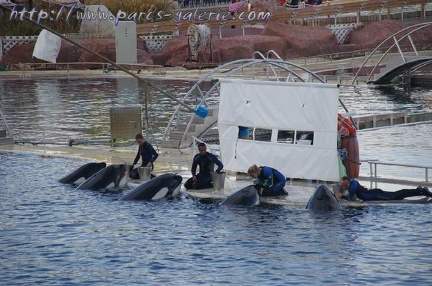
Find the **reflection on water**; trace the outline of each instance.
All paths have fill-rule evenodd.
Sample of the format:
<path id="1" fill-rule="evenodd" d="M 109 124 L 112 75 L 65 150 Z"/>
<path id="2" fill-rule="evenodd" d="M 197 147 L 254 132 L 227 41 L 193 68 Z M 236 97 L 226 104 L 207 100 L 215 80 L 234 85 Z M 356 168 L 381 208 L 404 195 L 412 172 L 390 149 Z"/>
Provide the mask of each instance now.
<path id="1" fill-rule="evenodd" d="M 402 87 L 392 86 L 385 87 L 353 86 L 341 87 L 341 98 L 351 113 L 356 114 L 373 114 L 389 112 L 407 112 L 430 111 L 432 110 L 432 89 L 421 88 L 403 89 Z"/>
<path id="2" fill-rule="evenodd" d="M 113 106 L 135 104 L 145 105 L 145 89 L 136 79 L 128 77 L 90 77 L 88 78 L 21 79 L 0 79 L 0 103 L 16 139 L 22 137 L 40 140 L 44 136 L 47 141 L 67 143 L 69 138 L 78 139 L 91 139 L 110 138 L 109 109 Z M 432 124 L 413 127 L 400 127 L 371 131 L 359 132 L 361 158 L 389 161 L 417 163 L 432 165 L 430 137 Z M 416 88 L 409 90 L 397 87 L 341 86 L 340 94 L 342 100 L 352 114 L 371 114 L 402 111 L 432 111 L 432 89 Z M 156 137 L 160 137 L 178 103 L 151 89 L 148 100 L 149 122 Z M 153 79 L 152 83 L 179 99 L 183 98 L 194 82 L 178 80 L 161 80 Z M 368 166 L 363 164 L 360 171 L 365 174 L 369 172 Z M 210 89 L 210 82 L 201 88 Z"/>
<path id="3" fill-rule="evenodd" d="M 79 139 L 90 139 L 109 138 L 109 107 L 120 105 L 140 104 L 145 106 L 145 93 L 144 88 L 136 79 L 127 77 L 103 77 L 101 78 L 77 78 L 35 79 L 31 80 L 13 79 L 0 80 L 0 102 L 12 130 L 15 136 L 32 137 L 44 135 L 46 139 L 67 142 L 68 137 Z M 432 90 L 418 88 L 408 91 L 395 87 L 384 88 L 356 87 L 349 86 L 341 88 L 341 98 L 352 114 L 367 114 L 400 111 L 413 111 L 432 110 Z M 148 106 L 150 121 L 154 133 L 159 134 L 166 125 L 176 107 L 177 103 L 154 90 L 150 89 L 148 101 Z M 179 99 L 183 97 L 192 86 L 194 82 L 177 80 L 153 80 L 152 83 Z"/>
<path id="4" fill-rule="evenodd" d="M 96 139 L 109 137 L 109 108 L 116 105 L 145 104 L 145 92 L 136 79 L 125 77 L 115 78 L 57 79 L 13 80 L 0 80 L 0 102 L 15 137 L 22 136 L 28 138 L 41 137 L 43 133 L 46 139 L 67 142 L 68 137 L 79 139 Z M 171 115 L 177 104 L 154 90 L 150 90 L 148 101 L 148 106 L 150 122 L 157 134 L 160 127 L 165 127 Z M 185 81 L 163 81 L 153 80 L 154 84 L 180 98 L 187 92 L 192 83 Z"/>
<path id="5" fill-rule="evenodd" d="M 385 128 L 376 130 L 364 131 L 360 131 L 358 134 L 360 148 L 360 155 L 362 160 L 374 160 L 378 159 L 385 162 L 411 165 L 432 166 L 432 145 L 431 141 L 432 127 L 432 123 L 427 124 L 421 124 L 413 126 L 397 127 Z M 419 168 L 409 168 L 397 166 L 386 166 L 380 165 L 378 168 L 378 175 L 383 177 L 392 178 L 415 178 L 418 180 L 425 181 L 425 169 Z M 370 174 L 369 164 L 363 163 L 361 166 L 361 174 L 366 175 Z M 430 168 L 428 176 L 430 181 L 431 177 Z"/>

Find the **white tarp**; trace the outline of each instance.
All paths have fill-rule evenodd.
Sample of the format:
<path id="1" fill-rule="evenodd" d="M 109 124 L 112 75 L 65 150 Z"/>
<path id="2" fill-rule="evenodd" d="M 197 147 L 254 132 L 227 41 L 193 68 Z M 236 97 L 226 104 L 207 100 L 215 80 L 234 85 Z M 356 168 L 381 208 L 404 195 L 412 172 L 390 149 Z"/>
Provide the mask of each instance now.
<path id="1" fill-rule="evenodd" d="M 61 47 L 61 38 L 58 36 L 44 29 L 40 33 L 36 42 L 33 52 L 33 57 L 52 63 L 56 63 L 57 57 Z"/>
<path id="2" fill-rule="evenodd" d="M 246 172 L 249 166 L 253 164 L 271 166 L 282 172 L 286 177 L 334 181 L 339 179 L 337 144 L 337 119 L 339 91 L 336 85 L 332 85 L 317 83 L 294 83 L 225 79 L 221 79 L 220 102 L 218 124 L 221 154 L 224 165 L 227 170 Z M 308 145 L 277 142 L 278 130 L 289 131 L 313 131 L 313 145 Z M 238 139 L 239 126 L 267 129 L 272 129 L 271 142 Z"/>

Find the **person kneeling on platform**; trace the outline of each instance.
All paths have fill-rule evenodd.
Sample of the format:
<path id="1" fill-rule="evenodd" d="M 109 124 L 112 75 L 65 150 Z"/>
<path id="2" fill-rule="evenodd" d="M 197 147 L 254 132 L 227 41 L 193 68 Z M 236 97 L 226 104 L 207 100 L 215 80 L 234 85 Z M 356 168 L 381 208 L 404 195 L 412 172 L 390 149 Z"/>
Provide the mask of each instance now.
<path id="1" fill-rule="evenodd" d="M 407 197 L 420 196 L 432 197 L 432 194 L 427 187 L 422 187 L 420 186 L 415 189 L 402 189 L 398 191 L 392 192 L 388 192 L 378 188 L 368 189 L 360 184 L 356 179 L 349 179 L 346 175 L 340 179 L 339 185 L 343 193 L 338 193 L 337 196 L 340 199 L 344 199 L 354 201 L 357 199 L 364 201 L 372 201 L 395 200 L 402 200 Z"/>
<path id="2" fill-rule="evenodd" d="M 151 167 L 151 168 L 153 172 L 154 166 L 154 161 L 158 158 L 158 154 L 150 143 L 146 141 L 142 134 L 138 134 L 135 136 L 136 142 L 139 145 L 137 154 L 130 169 L 131 171 L 129 175 L 130 179 L 140 179 L 139 174 L 138 168 L 133 169 L 135 164 L 136 166 L 141 156 L 142 162 L 141 167 Z M 156 177 L 155 176 L 152 172 L 151 177 L 152 178 Z"/>
<path id="3" fill-rule="evenodd" d="M 260 196 L 275 196 L 288 195 L 288 192 L 283 188 L 286 184 L 286 180 L 285 176 L 275 169 L 267 166 L 262 166 L 258 167 L 257 165 L 251 165 L 248 170 L 248 175 L 253 178 L 258 179 L 258 184 L 256 184 L 256 187 Z"/>
<path id="4" fill-rule="evenodd" d="M 218 167 L 215 172 L 221 172 L 224 167 L 222 163 L 214 154 L 207 152 L 207 149 L 205 143 L 198 143 L 198 149 L 199 153 L 194 156 L 191 171 L 192 177 L 187 180 L 183 186 L 187 189 L 200 189 L 213 188 L 213 184 L 211 174 L 214 170 L 214 165 L 215 163 Z M 196 174 L 197 166 L 199 166 L 199 172 L 200 173 Z"/>

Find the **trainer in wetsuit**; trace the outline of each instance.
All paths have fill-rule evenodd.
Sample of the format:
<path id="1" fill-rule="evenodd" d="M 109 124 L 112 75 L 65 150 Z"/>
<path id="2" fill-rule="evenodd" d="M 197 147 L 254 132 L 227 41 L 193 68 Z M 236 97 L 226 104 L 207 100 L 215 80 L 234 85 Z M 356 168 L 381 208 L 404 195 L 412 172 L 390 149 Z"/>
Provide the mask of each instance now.
<path id="1" fill-rule="evenodd" d="M 139 179 L 139 175 L 138 168 L 133 169 L 134 165 L 136 165 L 141 157 L 142 160 L 141 167 L 150 167 L 154 170 L 154 164 L 153 164 L 158 157 L 158 154 L 150 143 L 145 140 L 142 134 L 137 134 L 135 137 L 137 144 L 139 145 L 137 154 L 135 158 L 131 167 L 130 178 L 135 179 Z M 151 178 L 156 177 L 152 173 Z"/>
<path id="2" fill-rule="evenodd" d="M 220 172 L 224 167 L 222 163 L 214 154 L 207 152 L 206 145 L 203 143 L 198 143 L 198 149 L 199 153 L 194 156 L 191 171 L 192 177 L 185 182 L 184 187 L 187 189 L 197 189 L 213 188 L 213 184 L 211 174 L 214 170 L 214 165 L 215 163 L 218 167 L 215 172 Z M 196 173 L 197 167 L 199 165 L 199 174 Z"/>
<path id="3" fill-rule="evenodd" d="M 273 196 L 288 195 L 287 191 L 284 188 L 286 181 L 286 177 L 275 169 L 267 166 L 262 166 L 258 167 L 257 165 L 252 165 L 248 170 L 248 175 L 254 178 L 258 179 L 258 184 L 256 185 L 259 195 L 266 196 Z"/>
<path id="4" fill-rule="evenodd" d="M 355 179 L 349 179 L 346 175 L 340 179 L 339 185 L 343 191 L 347 191 L 347 195 L 341 195 L 340 198 L 354 201 L 357 198 L 364 201 L 387 200 L 402 200 L 407 197 L 417 196 L 421 196 L 432 197 L 432 194 L 427 187 L 422 187 L 420 186 L 415 189 L 402 189 L 398 191 L 392 192 L 388 192 L 378 188 L 368 189 L 363 186 Z"/>

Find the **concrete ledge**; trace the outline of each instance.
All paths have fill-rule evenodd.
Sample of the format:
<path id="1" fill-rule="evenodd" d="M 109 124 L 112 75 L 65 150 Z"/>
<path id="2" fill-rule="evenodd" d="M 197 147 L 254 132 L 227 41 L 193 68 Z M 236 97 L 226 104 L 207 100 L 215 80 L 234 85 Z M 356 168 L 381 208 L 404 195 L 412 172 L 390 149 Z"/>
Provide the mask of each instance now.
<path id="1" fill-rule="evenodd" d="M 14 142 L 13 138 L 7 137 L 2 137 L 4 138 L 0 138 L 0 145 L 14 145 L 15 142 Z"/>
<path id="2" fill-rule="evenodd" d="M 397 112 L 393 113 L 389 113 L 371 115 L 357 116 L 353 116 L 354 122 L 359 130 L 365 129 L 397 125 L 402 124 L 430 121 L 432 120 L 432 112 L 415 113 L 409 114 L 402 112 Z"/>
<path id="3" fill-rule="evenodd" d="M 407 123 L 407 114 L 402 112 L 392 113 L 380 114 L 360 116 L 353 118 L 356 125 L 358 129 L 376 128 L 377 127 L 389 126 L 399 124 Z"/>

